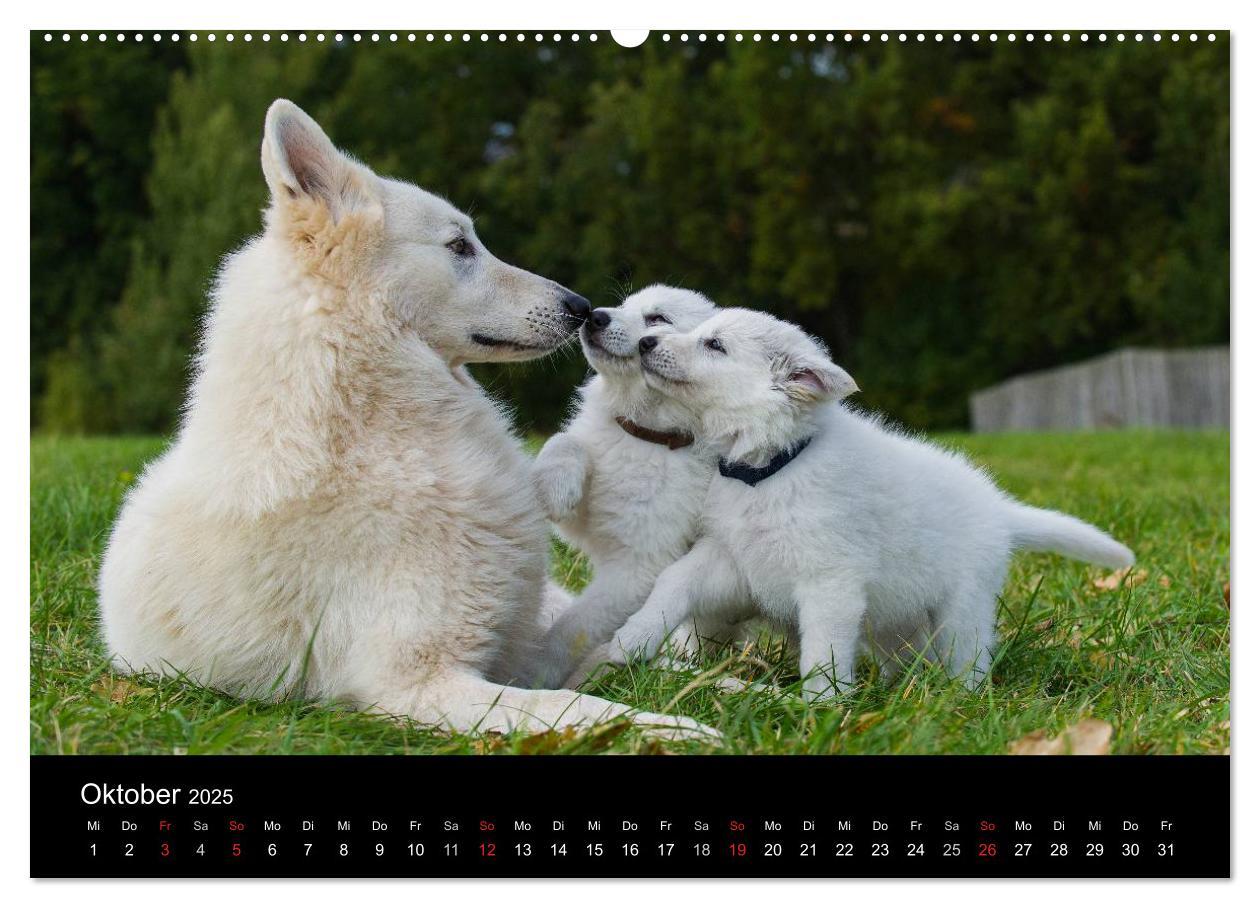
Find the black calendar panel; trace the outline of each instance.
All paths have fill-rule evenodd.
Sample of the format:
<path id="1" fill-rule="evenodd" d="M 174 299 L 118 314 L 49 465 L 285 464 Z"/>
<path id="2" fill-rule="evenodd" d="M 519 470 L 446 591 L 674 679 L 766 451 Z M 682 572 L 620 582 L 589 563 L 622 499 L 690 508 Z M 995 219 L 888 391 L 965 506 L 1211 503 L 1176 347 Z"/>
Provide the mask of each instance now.
<path id="1" fill-rule="evenodd" d="M 331 757 L 32 757 L 32 875 L 39 877 L 342 877 L 1225 877 L 1229 875 L 1229 757 Z"/>

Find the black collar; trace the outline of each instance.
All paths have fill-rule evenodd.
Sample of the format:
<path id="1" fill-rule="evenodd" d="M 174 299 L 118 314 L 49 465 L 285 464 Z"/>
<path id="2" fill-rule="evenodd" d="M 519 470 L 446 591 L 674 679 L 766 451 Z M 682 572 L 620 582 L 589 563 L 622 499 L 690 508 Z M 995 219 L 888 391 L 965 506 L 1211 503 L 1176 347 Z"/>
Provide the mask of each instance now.
<path id="1" fill-rule="evenodd" d="M 777 473 L 802 452 L 810 443 L 812 437 L 799 442 L 793 447 L 782 450 L 777 454 L 763 467 L 755 467 L 739 462 L 731 463 L 724 459 L 719 460 L 718 469 L 722 477 L 737 479 L 750 486 L 754 486 Z"/>

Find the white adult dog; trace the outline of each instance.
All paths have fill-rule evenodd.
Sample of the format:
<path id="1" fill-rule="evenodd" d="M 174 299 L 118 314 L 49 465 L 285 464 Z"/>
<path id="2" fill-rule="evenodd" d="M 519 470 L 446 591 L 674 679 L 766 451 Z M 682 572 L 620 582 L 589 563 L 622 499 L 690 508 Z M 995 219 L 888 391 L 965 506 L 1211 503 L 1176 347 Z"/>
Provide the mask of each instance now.
<path id="1" fill-rule="evenodd" d="M 1097 529 L 1068 515 L 1018 504 L 961 457 L 887 427 L 836 402 L 858 389 L 850 376 L 832 362 L 824 348 L 798 328 L 762 313 L 728 308 L 688 333 L 645 336 L 639 343 L 648 384 L 686 407 L 692 418 L 688 426 L 698 437 L 723 447 L 725 457 L 704 505 L 704 534 L 688 554 L 663 572 L 645 606 L 618 631 L 609 649 L 613 659 L 653 652 L 688 613 L 719 614 L 750 600 L 770 618 L 799 627 L 801 672 L 810 698 L 841 691 L 853 682 L 854 660 L 864 639 L 891 673 L 907 650 L 932 655 L 974 685 L 988 672 L 995 635 L 995 600 L 1003 586 L 1011 553 L 1018 549 L 1046 550 L 1116 568 L 1132 564 L 1133 552 Z"/>
<path id="2" fill-rule="evenodd" d="M 563 431 L 549 439 L 534 464 L 534 479 L 544 506 L 560 535 L 591 558 L 593 581 L 556 620 L 543 641 L 541 686 L 559 686 L 578 668 L 584 657 L 610 640 L 614 632 L 644 604 L 659 573 L 682 556 L 697 538 L 699 513 L 719 458 L 713 447 L 695 443 L 691 434 L 676 427 L 691 421 L 681 404 L 645 384 L 637 345 L 648 330 L 686 332 L 716 312 L 715 304 L 697 292 L 654 284 L 628 297 L 618 308 L 596 308 L 579 332 L 584 355 L 597 374 L 579 390 L 577 411 Z"/>
<path id="3" fill-rule="evenodd" d="M 463 366 L 470 362 L 533 359 L 558 347 L 590 309 L 586 301 L 555 283 L 494 259 L 479 241 L 469 218 L 441 199 L 408 184 L 383 178 L 338 151 L 315 122 L 289 101 L 277 100 L 267 112 L 261 163 L 271 195 L 263 233 L 224 261 L 213 294 L 194 381 L 178 438 L 130 493 L 112 533 L 100 574 L 100 606 L 107 647 L 119 668 L 183 674 L 242 696 L 299 696 L 342 701 L 463 731 L 530 729 L 594 722 L 629 713 L 628 707 L 567 691 L 524 690 L 492 682 L 526 675 L 546 589 L 548 532 L 529 478 L 529 463 L 500 408 L 484 394 Z M 699 728 L 692 720 L 640 713 L 633 720 L 684 734 Z"/>

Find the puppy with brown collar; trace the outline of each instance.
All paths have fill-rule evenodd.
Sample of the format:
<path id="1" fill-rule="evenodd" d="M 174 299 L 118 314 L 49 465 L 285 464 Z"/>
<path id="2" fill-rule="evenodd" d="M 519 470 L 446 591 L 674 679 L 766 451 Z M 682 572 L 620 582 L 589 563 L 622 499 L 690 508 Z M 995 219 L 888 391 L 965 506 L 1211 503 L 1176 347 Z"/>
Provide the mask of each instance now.
<path id="1" fill-rule="evenodd" d="M 561 684 L 643 604 L 662 570 L 686 553 L 698 535 L 698 513 L 717 466 L 718 453 L 678 427 L 689 420 L 682 405 L 645 383 L 637 345 L 646 332 L 688 331 L 718 311 L 712 302 L 697 292 L 655 284 L 630 296 L 617 308 L 596 308 L 580 331 L 581 348 L 596 375 L 579 390 L 576 412 L 563 431 L 548 440 L 533 466 L 534 481 L 547 514 L 560 535 L 590 557 L 594 579 L 554 623 L 544 639 L 538 685 L 548 687 Z M 721 627 L 702 629 L 703 636 L 721 636 Z"/>

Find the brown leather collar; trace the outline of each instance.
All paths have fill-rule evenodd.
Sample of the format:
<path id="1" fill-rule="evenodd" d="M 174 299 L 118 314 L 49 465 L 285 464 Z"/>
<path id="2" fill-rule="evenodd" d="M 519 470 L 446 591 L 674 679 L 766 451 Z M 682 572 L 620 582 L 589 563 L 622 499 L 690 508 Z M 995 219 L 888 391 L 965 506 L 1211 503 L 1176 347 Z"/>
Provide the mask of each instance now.
<path id="1" fill-rule="evenodd" d="M 692 435 L 681 430 L 667 431 L 657 431 L 639 425 L 628 419 L 616 416 L 615 421 L 625 432 L 637 438 L 656 444 L 667 446 L 671 451 L 691 445 L 694 440 Z"/>

